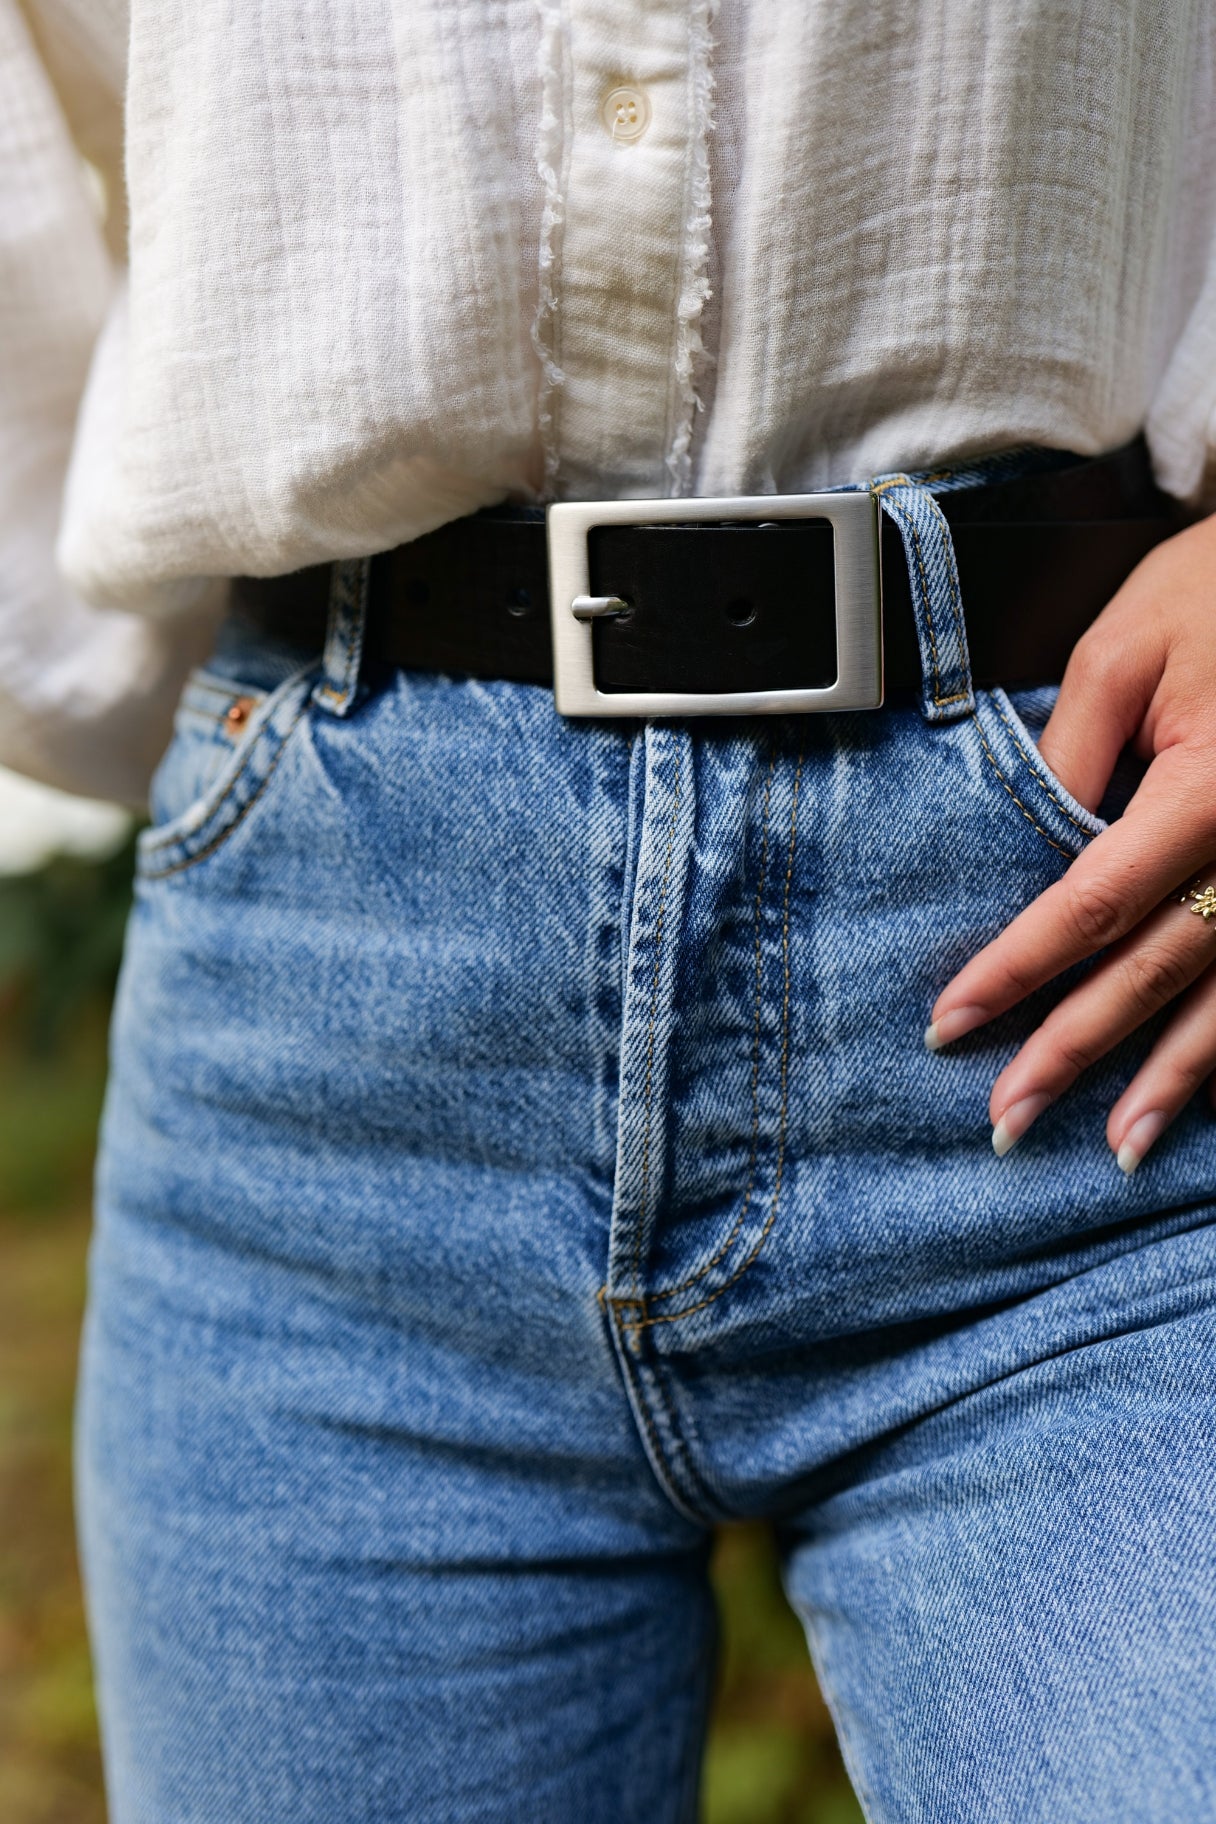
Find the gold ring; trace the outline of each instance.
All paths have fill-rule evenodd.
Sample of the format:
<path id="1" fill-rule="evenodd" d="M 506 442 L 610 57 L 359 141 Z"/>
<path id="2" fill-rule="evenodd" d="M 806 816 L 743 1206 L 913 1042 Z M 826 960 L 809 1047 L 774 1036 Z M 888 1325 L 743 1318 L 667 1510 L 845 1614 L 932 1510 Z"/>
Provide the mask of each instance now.
<path id="1" fill-rule="evenodd" d="M 1201 885 L 1198 876 L 1191 887 L 1180 896 L 1180 903 L 1185 905 L 1189 902 L 1189 911 L 1203 918 L 1205 922 L 1210 918 L 1216 917 L 1216 885 Z"/>

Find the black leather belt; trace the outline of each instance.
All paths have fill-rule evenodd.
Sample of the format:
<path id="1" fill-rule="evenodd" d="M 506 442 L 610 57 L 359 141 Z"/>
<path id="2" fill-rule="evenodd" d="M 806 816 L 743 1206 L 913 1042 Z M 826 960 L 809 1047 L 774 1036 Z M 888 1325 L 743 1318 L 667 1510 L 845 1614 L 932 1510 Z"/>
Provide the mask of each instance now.
<path id="1" fill-rule="evenodd" d="M 557 573 L 542 509 L 494 508 L 461 519 L 371 560 L 364 663 L 553 685 L 555 642 L 583 641 L 571 661 L 596 693 L 574 713 L 610 713 L 637 695 L 731 697 L 721 708 L 784 708 L 789 690 L 816 694 L 807 707 L 836 707 L 826 696 L 845 664 L 840 616 L 841 527 L 819 517 L 786 518 L 780 500 L 730 503 L 751 516 L 690 521 L 704 502 L 652 503 L 673 517 L 668 523 L 598 523 L 594 507 L 549 510 L 583 516 L 565 532 L 566 593 L 584 598 L 581 624 L 564 598 L 551 610 L 550 581 Z M 1186 522 L 1185 509 L 1155 486 L 1142 436 L 1115 452 L 1014 479 L 937 496 L 954 538 L 974 680 L 980 686 L 1058 682 L 1073 645 L 1142 556 Z M 324 639 L 331 566 L 319 565 L 284 577 L 233 580 L 230 607 L 271 632 L 319 647 Z M 887 692 L 920 686 L 921 674 L 904 549 L 897 526 L 879 514 L 869 537 L 881 544 L 882 672 Z M 852 505 L 848 512 L 873 510 L 868 494 L 796 497 Z M 867 619 L 864 578 L 854 578 L 855 614 Z M 633 515 L 644 503 L 607 503 L 602 510 Z M 581 553 L 583 590 L 571 584 Z"/>

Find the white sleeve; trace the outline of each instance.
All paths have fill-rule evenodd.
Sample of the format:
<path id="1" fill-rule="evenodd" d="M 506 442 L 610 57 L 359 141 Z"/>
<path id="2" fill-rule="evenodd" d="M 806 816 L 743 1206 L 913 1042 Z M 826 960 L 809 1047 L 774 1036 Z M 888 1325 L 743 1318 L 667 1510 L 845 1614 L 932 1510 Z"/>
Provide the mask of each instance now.
<path id="1" fill-rule="evenodd" d="M 0 764 L 70 790 L 142 807 L 152 767 L 167 741 L 174 706 L 186 668 L 204 652 L 215 617 L 215 602 L 160 620 L 90 607 L 70 590 L 56 567 L 55 545 L 76 420 L 95 342 L 122 295 L 121 245 L 110 251 L 75 133 L 79 116 L 89 153 L 121 144 L 121 75 L 90 70 L 68 6 L 48 3 L 32 16 L 40 36 L 37 44 L 16 0 L 0 0 Z M 112 167 L 120 188 L 118 153 Z"/>

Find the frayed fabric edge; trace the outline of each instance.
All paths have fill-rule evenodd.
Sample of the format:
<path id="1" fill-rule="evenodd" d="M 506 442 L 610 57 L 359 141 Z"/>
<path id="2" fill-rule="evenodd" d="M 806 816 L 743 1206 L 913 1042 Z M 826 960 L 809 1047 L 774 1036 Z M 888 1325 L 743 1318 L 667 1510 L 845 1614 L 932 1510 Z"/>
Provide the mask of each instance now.
<path id="1" fill-rule="evenodd" d="M 699 0 L 689 11 L 689 87 L 694 129 L 683 242 L 674 365 L 674 374 L 680 411 L 666 460 L 675 496 L 688 495 L 692 482 L 691 450 L 695 415 L 702 404 L 696 386 L 697 364 L 707 357 L 700 328 L 703 310 L 710 293 L 709 260 L 712 207 L 710 155 L 709 150 L 714 111 L 713 28 L 718 0 Z"/>
<path id="2" fill-rule="evenodd" d="M 538 254 L 538 299 L 530 337 L 541 368 L 538 423 L 543 459 L 543 494 L 551 498 L 555 490 L 559 464 L 556 428 L 556 394 L 566 378 L 557 358 L 558 272 L 565 205 L 559 172 L 563 154 L 561 108 L 564 43 L 561 0 L 537 0 L 540 28 L 541 113 L 538 132 L 536 162 L 544 187 Z"/>

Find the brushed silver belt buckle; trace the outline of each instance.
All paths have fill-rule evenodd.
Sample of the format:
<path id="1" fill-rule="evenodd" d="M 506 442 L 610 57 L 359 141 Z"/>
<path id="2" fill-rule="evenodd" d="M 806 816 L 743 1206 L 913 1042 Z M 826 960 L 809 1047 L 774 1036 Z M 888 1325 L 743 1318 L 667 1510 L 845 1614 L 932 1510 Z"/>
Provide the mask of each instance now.
<path id="1" fill-rule="evenodd" d="M 566 717 L 685 717 L 715 715 L 814 713 L 878 708 L 883 701 L 882 605 L 878 506 L 868 491 L 768 496 L 565 502 L 548 506 L 546 517 L 556 708 Z M 593 626 L 595 619 L 627 610 L 622 597 L 590 595 L 588 532 L 601 525 L 823 519 L 833 526 L 837 676 L 830 686 L 716 693 L 600 691 L 594 679 Z"/>

